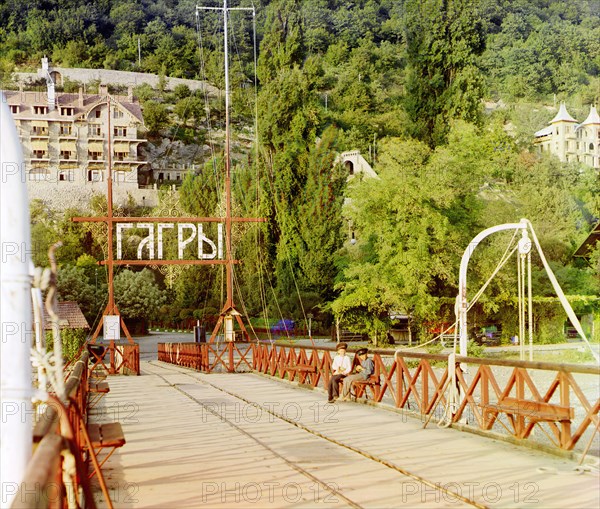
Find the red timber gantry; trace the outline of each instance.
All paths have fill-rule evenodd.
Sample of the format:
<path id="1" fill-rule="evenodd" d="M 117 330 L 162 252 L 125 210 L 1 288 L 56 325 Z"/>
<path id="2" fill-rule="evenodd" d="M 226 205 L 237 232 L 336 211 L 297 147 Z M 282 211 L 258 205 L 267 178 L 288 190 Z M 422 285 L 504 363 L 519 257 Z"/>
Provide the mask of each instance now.
<path id="1" fill-rule="evenodd" d="M 222 11 L 224 16 L 225 80 L 226 135 L 225 144 L 225 217 L 117 217 L 113 216 L 112 177 L 112 150 L 109 125 L 107 192 L 107 215 L 102 217 L 75 217 L 71 219 L 76 222 L 105 222 L 108 227 L 108 258 L 98 263 L 108 266 L 108 303 L 103 312 L 103 319 L 95 329 L 91 342 L 96 340 L 103 325 L 111 321 L 114 330 L 117 318 L 129 341 L 133 342 L 115 302 L 113 278 L 115 265 L 136 266 L 177 265 L 226 265 L 226 299 L 209 341 L 213 343 L 223 329 L 224 341 L 235 341 L 234 318 L 238 323 L 244 338 L 249 341 L 249 336 L 240 313 L 236 308 L 233 297 L 233 266 L 240 262 L 232 257 L 232 223 L 237 222 L 265 222 L 264 218 L 250 218 L 232 217 L 231 194 L 230 121 L 230 103 L 228 37 L 227 15 L 230 10 L 250 10 L 255 18 L 255 8 L 228 7 L 225 0 L 222 7 L 196 7 L 196 16 L 200 10 L 215 10 Z M 121 259 L 122 251 L 121 246 L 123 232 L 128 228 L 148 228 L 148 235 L 137 246 L 138 259 L 134 260 Z M 177 223 L 178 243 L 178 260 L 162 260 L 162 234 L 165 229 L 175 228 Z M 218 238 L 216 243 L 203 234 L 202 223 L 219 223 Z M 185 247 L 196 239 L 198 244 L 198 259 L 183 259 Z M 116 228 L 117 260 L 113 259 L 113 228 Z M 225 258 L 222 257 L 223 223 L 225 228 Z M 204 253 L 204 247 L 207 243 L 212 248 L 209 253 Z M 110 116 L 110 108 L 111 98 L 108 94 L 107 101 Z M 149 259 L 141 259 L 145 249 Z M 157 255 L 155 258 L 155 229 L 156 233 Z"/>

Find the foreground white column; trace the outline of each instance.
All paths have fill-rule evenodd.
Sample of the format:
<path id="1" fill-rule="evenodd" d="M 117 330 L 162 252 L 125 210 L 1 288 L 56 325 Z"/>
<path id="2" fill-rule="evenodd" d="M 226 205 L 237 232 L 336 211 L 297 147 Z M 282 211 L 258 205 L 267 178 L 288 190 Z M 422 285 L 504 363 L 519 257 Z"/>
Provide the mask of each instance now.
<path id="1" fill-rule="evenodd" d="M 1 408 L 0 465 L 1 507 L 10 507 L 23 476 L 32 448 L 32 389 L 30 351 L 33 336 L 30 264 L 31 254 L 30 218 L 22 151 L 15 125 L 4 94 L 0 93 L 0 290 L 0 394 Z"/>

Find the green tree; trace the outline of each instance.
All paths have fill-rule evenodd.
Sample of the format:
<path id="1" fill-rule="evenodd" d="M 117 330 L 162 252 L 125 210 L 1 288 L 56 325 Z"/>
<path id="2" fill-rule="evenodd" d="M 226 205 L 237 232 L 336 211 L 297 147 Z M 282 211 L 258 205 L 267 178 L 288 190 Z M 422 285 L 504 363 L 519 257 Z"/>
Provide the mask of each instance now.
<path id="1" fill-rule="evenodd" d="M 186 174 L 179 191 L 179 203 L 186 212 L 201 217 L 207 217 L 215 215 L 219 204 L 219 197 L 221 193 L 222 183 L 222 176 L 224 165 L 223 159 L 214 159 L 207 162 L 200 173 L 196 175 L 190 172 Z"/>
<path id="2" fill-rule="evenodd" d="M 484 49 L 483 25 L 479 10 L 479 0 L 408 0 L 405 5 L 405 34 L 407 45 L 408 73 L 406 84 L 406 108 L 412 121 L 415 135 L 432 146 L 445 142 L 450 119 L 460 119 L 476 123 L 479 119 L 481 98 L 483 94 L 482 81 L 477 65 L 477 57 Z"/>
<path id="3" fill-rule="evenodd" d="M 175 105 L 173 109 L 174 112 L 185 125 L 189 119 L 193 119 L 194 123 L 194 126 L 197 126 L 205 116 L 204 103 L 202 99 L 198 97 L 193 96 L 189 97 L 185 97 L 179 100 Z"/>
<path id="4" fill-rule="evenodd" d="M 163 292 L 156 283 L 154 275 L 149 269 L 144 269 L 140 272 L 135 272 L 128 270 L 124 270 L 115 276 L 114 282 L 115 300 L 121 314 L 130 319 L 137 319 L 148 320 L 154 318 L 157 314 L 161 306 L 165 301 L 165 297 Z"/>
<path id="5" fill-rule="evenodd" d="M 163 129 L 165 129 L 169 124 L 169 117 L 167 107 L 162 103 L 151 100 L 148 101 L 143 104 L 143 116 L 145 125 L 148 130 L 149 134 L 156 135 Z"/>
<path id="6" fill-rule="evenodd" d="M 290 70 L 294 65 L 302 61 L 304 54 L 302 35 L 302 26 L 300 4 L 299 0 L 276 0 L 268 5 L 265 24 L 267 30 L 261 43 L 257 70 L 260 81 L 265 84 L 271 81 L 283 70 Z"/>
<path id="7" fill-rule="evenodd" d="M 342 198 L 346 175 L 340 166 L 335 166 L 335 131 L 329 128 L 315 146 L 311 147 L 307 157 L 302 157 L 301 162 L 307 169 L 307 178 L 304 190 L 304 199 L 298 206 L 299 226 L 296 244 L 302 287 L 307 292 L 315 292 L 322 300 L 328 300 L 333 297 L 334 284 L 337 272 L 336 260 L 334 255 L 341 246 L 344 238 L 342 231 Z"/>
<path id="8" fill-rule="evenodd" d="M 445 185 L 445 174 L 436 172 L 430 165 L 431 151 L 419 142 L 403 142 L 394 139 L 381 148 L 380 178 L 356 182 L 349 189 L 350 203 L 345 212 L 356 232 L 357 243 L 349 253 L 350 261 L 340 284 L 341 295 L 331 304 L 334 313 L 352 321 L 362 321 L 373 336 L 380 335 L 387 322 L 386 315 L 393 310 L 402 310 L 422 320 L 439 311 L 438 296 L 444 285 L 455 279 L 450 268 L 456 265 L 457 253 L 451 246 L 455 246 L 460 235 L 452 228 L 448 210 L 453 202 L 453 193 Z"/>
<path id="9" fill-rule="evenodd" d="M 141 5 L 137 2 L 127 2 L 123 1 L 114 6 L 110 12 L 111 21 L 115 24 L 114 36 L 116 40 L 125 35 L 129 35 L 139 33 L 145 20 L 145 14 Z"/>
<path id="10" fill-rule="evenodd" d="M 487 198 L 482 195 L 486 180 L 491 182 L 512 159 L 505 152 L 512 153 L 502 131 L 487 130 L 480 132 L 472 125 L 457 122 L 450 131 L 448 144 L 432 150 L 422 142 L 392 139 L 380 144 L 379 179 L 353 180 L 348 190 L 349 202 L 344 211 L 355 232 L 357 243 L 341 251 L 344 266 L 338 286 L 341 295 L 332 302 L 332 311 L 346 321 L 366 328 L 373 337 L 380 337 L 389 324 L 389 311 L 402 311 L 409 314 L 423 327 L 433 316 L 452 321 L 460 257 L 473 236 L 481 230 Z M 470 278 L 474 281 L 484 280 L 491 271 L 485 271 L 491 263 L 486 259 L 478 265 L 472 265 Z"/>
<path id="11" fill-rule="evenodd" d="M 304 29 L 304 38 L 307 49 L 310 53 L 324 53 L 332 39 L 331 26 L 331 11 L 328 7 L 326 0 L 310 0 L 302 2 L 301 7 L 302 21 Z"/>
<path id="12" fill-rule="evenodd" d="M 57 279 L 57 288 L 59 300 L 64 301 L 73 301 L 77 302 L 86 318 L 91 325 L 95 322 L 102 300 L 96 289 L 95 284 L 90 281 L 84 269 L 75 265 L 65 264 L 59 268 Z"/>

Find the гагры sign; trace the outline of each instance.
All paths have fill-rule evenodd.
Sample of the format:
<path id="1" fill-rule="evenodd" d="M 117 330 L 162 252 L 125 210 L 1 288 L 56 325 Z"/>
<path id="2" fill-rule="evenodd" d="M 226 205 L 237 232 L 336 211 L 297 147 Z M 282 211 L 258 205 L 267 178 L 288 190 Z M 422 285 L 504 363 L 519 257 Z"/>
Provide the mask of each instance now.
<path id="1" fill-rule="evenodd" d="M 177 228 L 178 259 L 183 260 L 185 247 L 195 241 L 197 248 L 197 259 L 223 259 L 223 224 L 218 223 L 217 238 L 216 243 L 203 234 L 203 224 L 183 223 L 160 223 L 156 224 L 150 223 L 117 223 L 116 228 L 117 259 L 122 260 L 122 246 L 124 231 L 128 229 L 148 229 L 148 235 L 140 240 L 137 247 L 137 256 L 138 260 L 147 259 L 163 259 L 163 231 Z"/>

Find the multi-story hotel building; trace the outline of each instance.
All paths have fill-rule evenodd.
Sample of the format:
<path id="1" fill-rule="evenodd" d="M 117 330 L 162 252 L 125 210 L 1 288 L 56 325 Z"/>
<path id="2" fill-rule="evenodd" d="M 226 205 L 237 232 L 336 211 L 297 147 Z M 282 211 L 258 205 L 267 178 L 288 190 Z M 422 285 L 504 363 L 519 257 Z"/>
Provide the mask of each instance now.
<path id="1" fill-rule="evenodd" d="M 142 111 L 130 88 L 127 96 L 109 96 L 107 86 L 100 85 L 98 94 L 84 94 L 81 87 L 78 93 L 54 93 L 53 81 L 48 76 L 48 88 L 43 91 L 6 91 L 5 95 L 16 123 L 22 144 L 25 166 L 22 170 L 27 181 L 30 198 L 40 198 L 56 209 L 83 204 L 94 194 L 105 194 L 110 150 L 112 166 L 114 201 L 118 203 L 131 197 L 140 204 L 147 199 L 142 194 L 150 195 L 149 189 L 138 189 L 138 170 L 148 163 L 140 157 L 139 148 L 147 140 L 138 133 L 143 126 Z"/>
<path id="2" fill-rule="evenodd" d="M 554 154 L 563 162 L 580 162 L 600 170 L 600 117 L 595 107 L 591 105 L 589 115 L 581 124 L 569 114 L 564 103 L 561 103 L 559 110 L 555 117 L 549 122 L 549 126 L 535 133 L 534 143 L 542 153 L 547 152 Z"/>

